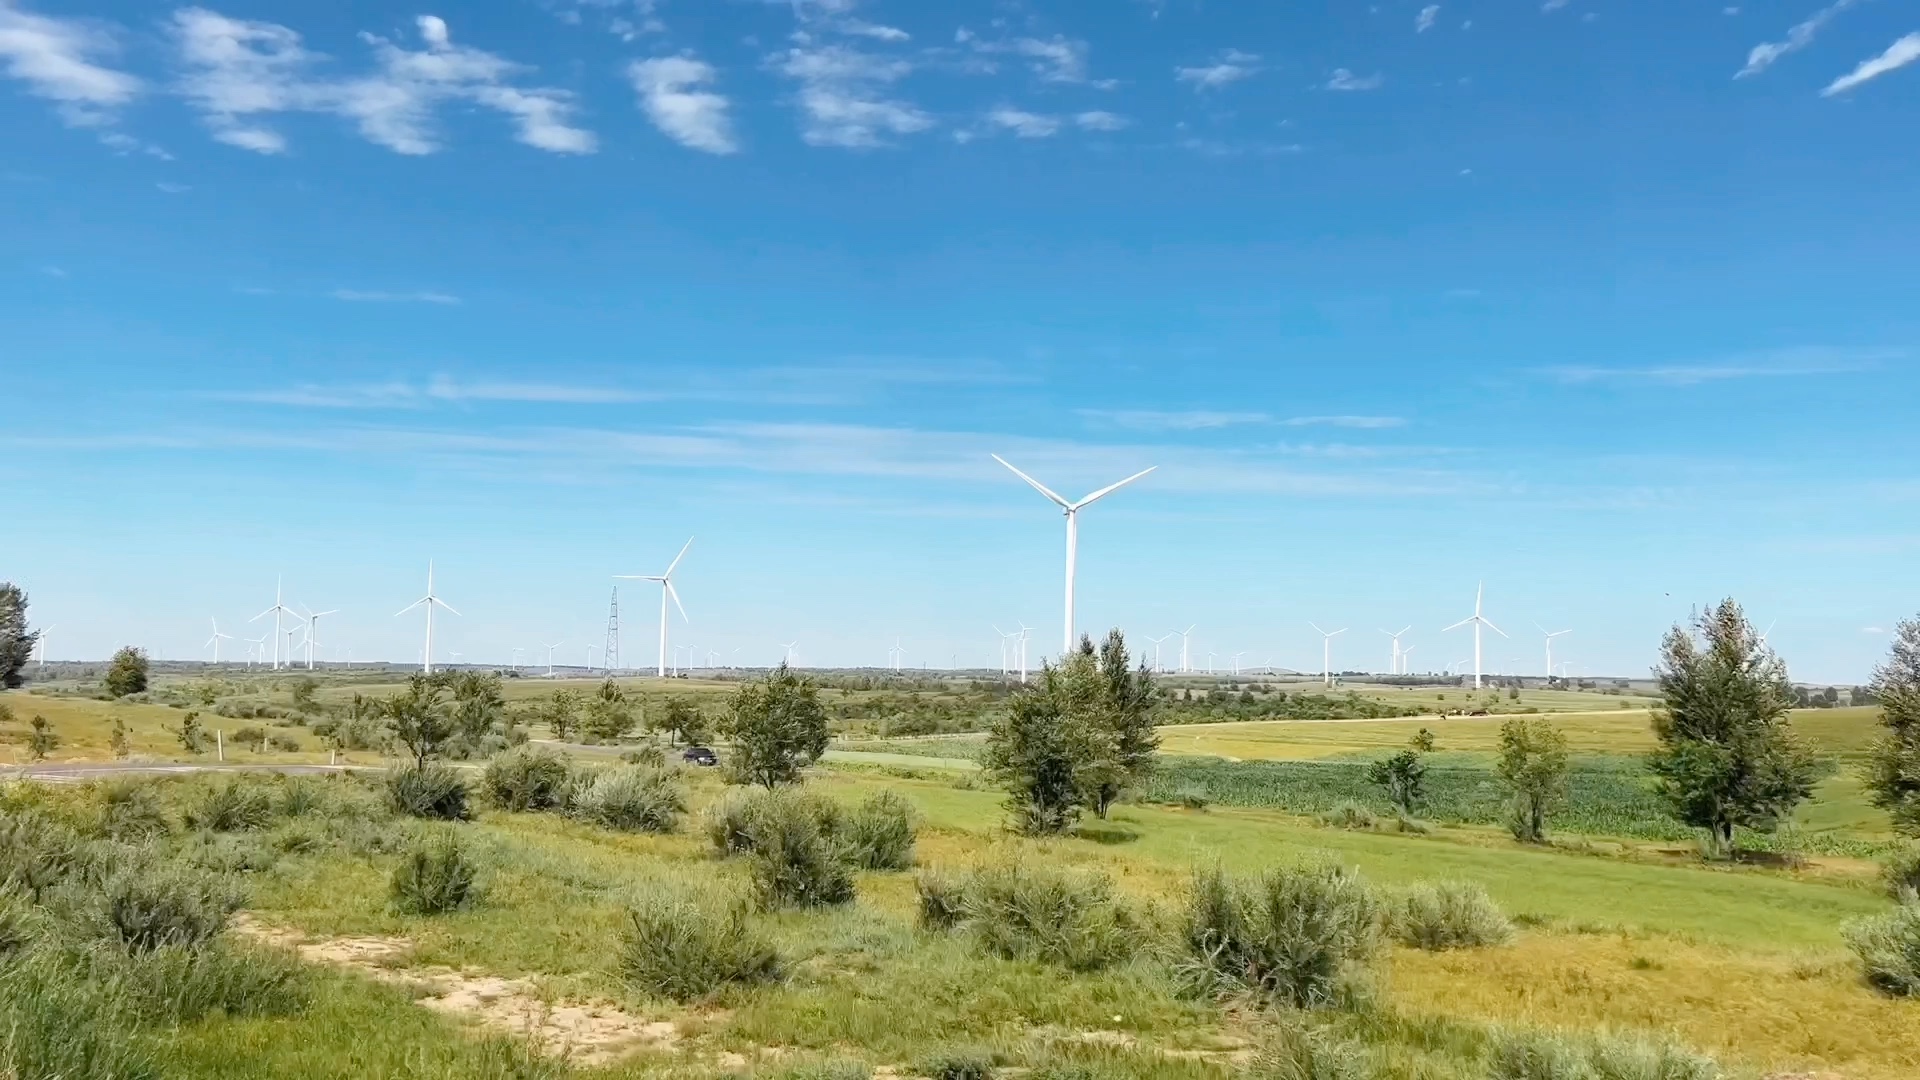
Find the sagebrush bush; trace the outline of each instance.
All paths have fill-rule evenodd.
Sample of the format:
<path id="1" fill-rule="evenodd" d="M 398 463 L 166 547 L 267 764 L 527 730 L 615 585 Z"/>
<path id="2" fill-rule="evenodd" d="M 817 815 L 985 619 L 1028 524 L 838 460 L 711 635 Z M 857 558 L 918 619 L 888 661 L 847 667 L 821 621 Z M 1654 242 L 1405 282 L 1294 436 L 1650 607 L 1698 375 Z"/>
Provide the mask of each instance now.
<path id="1" fill-rule="evenodd" d="M 918 924 L 923 929 L 934 931 L 946 931 L 954 929 L 964 917 L 964 879 L 942 871 L 932 870 L 917 875 L 915 882 L 918 905 Z"/>
<path id="2" fill-rule="evenodd" d="M 1909 903 L 1920 903 L 1920 845 L 1910 845 L 1891 854 L 1883 863 L 1882 872 L 1889 894 L 1898 901 Z"/>
<path id="3" fill-rule="evenodd" d="M 1283 1019 L 1265 1033 L 1243 1073 L 1246 1080 L 1372 1080 L 1379 1075 L 1364 1047 L 1295 1016 Z"/>
<path id="4" fill-rule="evenodd" d="M 178 865 L 133 865 L 119 870 L 106 881 L 100 899 L 102 916 L 121 942 L 132 951 L 150 951 L 166 946 L 193 948 L 209 941 L 225 927 L 228 917 L 241 906 L 242 896 L 223 881 L 205 873 L 194 873 Z"/>
<path id="5" fill-rule="evenodd" d="M 283 854 L 303 854 L 320 850 L 326 842 L 327 834 L 319 825 L 294 819 L 274 832 L 270 839 L 273 848 Z"/>
<path id="6" fill-rule="evenodd" d="M 1320 823 L 1330 827 L 1354 830 L 1371 830 L 1377 827 L 1378 821 L 1373 812 L 1364 806 L 1353 802 L 1344 802 L 1319 816 Z"/>
<path id="7" fill-rule="evenodd" d="M 1920 997 L 1920 903 L 1902 903 L 1893 912 L 1852 921 L 1842 928 L 1843 935 L 1859 959 L 1866 981 L 1876 989 L 1889 995 L 1903 997 Z"/>
<path id="8" fill-rule="evenodd" d="M 803 790 L 788 788 L 770 790 L 756 788 L 731 792 L 708 808 L 706 816 L 707 834 L 717 853 L 725 856 L 749 853 L 754 847 L 756 823 L 769 815 L 781 820 L 809 819 L 822 834 L 833 835 L 841 829 L 843 815 L 838 804 L 827 798 Z"/>
<path id="9" fill-rule="evenodd" d="M 672 770 L 654 766 L 638 765 L 617 767 L 602 771 L 570 798 L 570 813 L 579 818 L 611 829 L 660 833 L 672 833 L 686 810 L 685 792 L 679 778 Z"/>
<path id="10" fill-rule="evenodd" d="M 747 827 L 748 859 L 756 897 L 763 908 L 829 906 L 853 901 L 855 893 L 852 865 L 844 846 L 801 800 L 782 797 L 769 802 L 751 817 Z"/>
<path id="11" fill-rule="evenodd" d="M 554 809 L 561 804 L 571 779 L 571 766 L 565 757 L 548 748 L 523 745 L 509 750 L 495 757 L 484 770 L 482 785 L 490 801 L 501 808 L 513 811 L 533 811 Z"/>
<path id="12" fill-rule="evenodd" d="M 667 763 L 666 753 L 662 747 L 654 744 L 648 744 L 623 751 L 618 757 L 622 763 L 632 765 L 647 765 L 657 767 L 665 767 Z"/>
<path id="13" fill-rule="evenodd" d="M 191 1023 L 213 1015 L 260 1017 L 295 1015 L 307 1006 L 310 995 L 309 971 L 297 958 L 281 951 L 237 946 L 222 941 L 202 948 L 168 944 L 146 952 L 108 952 L 96 950 L 85 954 L 84 977 L 115 986 L 125 1007 L 143 1023 L 172 1025 Z"/>
<path id="14" fill-rule="evenodd" d="M 870 797 L 844 818 L 840 830 L 840 838 L 851 861 L 859 868 L 880 871 L 906 870 L 913 865 L 917 815 L 911 803 L 892 791 L 882 791 Z"/>
<path id="15" fill-rule="evenodd" d="M 409 764 L 398 765 L 386 771 L 385 782 L 389 805 L 394 812 L 415 817 L 450 821 L 467 820 L 470 816 L 467 785 L 458 772 L 445 765 L 430 763 L 424 766 Z"/>
<path id="16" fill-rule="evenodd" d="M 185 813 L 185 822 L 192 828 L 223 832 L 257 830 L 266 827 L 273 819 L 273 800 L 269 791 L 260 784 L 242 780 L 231 780 L 207 788 L 201 796 Z"/>
<path id="17" fill-rule="evenodd" d="M 1358 983 L 1378 946 L 1379 903 L 1368 886 L 1352 868 L 1321 865 L 1272 870 L 1249 882 L 1235 881 L 1216 868 L 1197 874 L 1187 899 L 1184 933 L 1186 959 L 1180 970 L 1193 988 L 1217 994 L 1244 994 L 1302 1008 L 1333 1004 Z"/>
<path id="18" fill-rule="evenodd" d="M 56 956 L 44 955 L 0 967 L 0 1076 L 22 1080 L 143 1080 L 160 1077 L 147 1042 L 132 1029 L 112 984 L 80 978 Z"/>
<path id="19" fill-rule="evenodd" d="M 403 855 L 390 878 L 389 893 L 395 908 L 404 913 L 420 915 L 442 914 L 470 906 L 479 899 L 478 868 L 455 836 L 445 833 L 417 840 Z"/>
<path id="20" fill-rule="evenodd" d="M 629 910 L 617 956 L 617 966 L 628 982 L 641 991 L 683 1003 L 705 999 L 728 986 L 775 982 L 784 978 L 784 961 L 769 939 L 754 926 L 742 904 L 656 893 L 645 896 Z"/>
<path id="21" fill-rule="evenodd" d="M 190 838 L 179 851 L 185 862 L 192 866 L 222 874 L 258 873 L 271 869 L 277 861 L 278 852 L 256 834 L 217 833 L 203 830 Z"/>
<path id="22" fill-rule="evenodd" d="M 307 778 L 293 777 L 287 779 L 279 793 L 276 809 L 281 816 L 289 818 L 299 818 L 322 813 L 328 808 L 329 801 L 326 790 L 319 782 Z"/>
<path id="23" fill-rule="evenodd" d="M 1110 880 L 1101 874 L 1008 863 L 982 866 L 971 873 L 959 886 L 960 927 L 985 951 L 1012 959 L 1028 959 L 1054 964 L 1076 971 L 1091 971 L 1131 959 L 1143 942 L 1138 920 L 1114 894 Z"/>
<path id="24" fill-rule="evenodd" d="M 914 1069 L 914 1074 L 933 1080 L 992 1080 L 994 1073 L 994 1057 L 991 1051 L 972 1047 L 950 1047 L 934 1051 L 921 1060 Z"/>
<path id="25" fill-rule="evenodd" d="M 153 780 L 132 778 L 111 781 L 101 786 L 101 831 L 109 838 L 120 841 L 141 841 L 168 834 L 173 827 Z"/>
<path id="26" fill-rule="evenodd" d="M 1715 1061 L 1664 1039 L 1624 1034 L 1575 1035 L 1535 1030 L 1504 1030 L 1493 1033 L 1488 1056 L 1488 1080 L 1716 1080 L 1722 1073 Z"/>
<path id="27" fill-rule="evenodd" d="M 49 888 L 86 870 L 90 853 L 82 838 L 71 828 L 35 812 L 21 812 L 0 816 L 0 887 L 12 886 L 25 891 L 38 901 Z"/>
<path id="28" fill-rule="evenodd" d="M 1416 885 L 1393 897 L 1387 912 L 1387 928 L 1395 939 L 1405 945 L 1431 951 L 1499 945 L 1509 941 L 1513 934 L 1513 925 L 1480 885 L 1466 882 L 1442 882 Z"/>
<path id="29" fill-rule="evenodd" d="M 1665 1040 L 1623 1035 L 1604 1035 L 1592 1038 L 1589 1059 L 1596 1080 L 1718 1080 L 1722 1071 L 1712 1059 Z"/>
<path id="30" fill-rule="evenodd" d="M 1203 788 L 1190 785 L 1177 789 L 1172 796 L 1176 804 L 1191 810 L 1205 810 L 1210 806 L 1213 800 L 1209 793 Z"/>

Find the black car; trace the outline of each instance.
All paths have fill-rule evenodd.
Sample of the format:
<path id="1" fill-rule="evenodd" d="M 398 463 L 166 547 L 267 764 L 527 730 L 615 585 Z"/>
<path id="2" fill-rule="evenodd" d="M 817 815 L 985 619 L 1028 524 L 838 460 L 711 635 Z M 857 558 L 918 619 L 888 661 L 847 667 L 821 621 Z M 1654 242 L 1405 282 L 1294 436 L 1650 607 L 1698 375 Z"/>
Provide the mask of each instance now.
<path id="1" fill-rule="evenodd" d="M 709 748 L 702 746 L 690 746 L 683 751 L 682 760 L 687 763 L 702 767 L 712 767 L 718 764 L 717 755 Z"/>

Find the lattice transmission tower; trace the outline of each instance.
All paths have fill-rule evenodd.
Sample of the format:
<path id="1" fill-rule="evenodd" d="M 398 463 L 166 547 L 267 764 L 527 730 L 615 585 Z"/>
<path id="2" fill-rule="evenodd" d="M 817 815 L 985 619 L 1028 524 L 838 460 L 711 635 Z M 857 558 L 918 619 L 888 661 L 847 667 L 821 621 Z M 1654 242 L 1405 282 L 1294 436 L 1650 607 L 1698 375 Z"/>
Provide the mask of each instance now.
<path id="1" fill-rule="evenodd" d="M 618 589 L 616 585 L 612 591 L 604 650 L 604 669 L 610 673 L 620 669 L 619 639 Z"/>

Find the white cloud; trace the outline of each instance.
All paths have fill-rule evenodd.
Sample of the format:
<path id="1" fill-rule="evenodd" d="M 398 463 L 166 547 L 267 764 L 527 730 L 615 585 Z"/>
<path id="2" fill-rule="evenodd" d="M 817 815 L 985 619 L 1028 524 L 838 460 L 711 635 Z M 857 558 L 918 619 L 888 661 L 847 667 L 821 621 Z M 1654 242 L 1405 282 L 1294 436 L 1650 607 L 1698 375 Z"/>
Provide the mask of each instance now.
<path id="1" fill-rule="evenodd" d="M 1406 422 L 1403 418 L 1386 416 L 1352 415 L 1325 415 L 1292 417 L 1277 422 L 1283 426 L 1294 427 L 1323 426 L 1356 429 L 1384 429 L 1404 426 Z"/>
<path id="2" fill-rule="evenodd" d="M 1544 0 L 1541 10 L 1544 12 L 1549 12 L 1563 8 L 1569 4 L 1570 0 Z"/>
<path id="3" fill-rule="evenodd" d="M 1341 68 L 1335 70 L 1326 85 L 1327 89 L 1337 91 L 1367 91 L 1376 89 L 1384 84 L 1384 76 L 1377 73 L 1370 76 L 1357 76 L 1347 69 Z"/>
<path id="4" fill-rule="evenodd" d="M 1819 31 L 1837 15 L 1856 4 L 1859 0 L 1837 0 L 1789 29 L 1784 41 L 1759 44 L 1752 48 L 1745 65 L 1734 77 L 1741 78 L 1759 74 L 1780 58 L 1809 46 Z"/>
<path id="5" fill-rule="evenodd" d="M 1869 626 L 1861 628 L 1861 634 L 1875 635 L 1882 635 L 1887 632 L 1884 628 L 1876 626 Z"/>
<path id="6" fill-rule="evenodd" d="M 155 186 L 160 191 L 167 194 L 180 194 L 192 190 L 189 185 L 167 182 L 157 182 Z"/>
<path id="7" fill-rule="evenodd" d="M 1432 28 L 1435 24 L 1441 8 L 1439 4 L 1431 4 L 1421 9 L 1416 18 L 1415 26 L 1417 33 L 1423 33 Z"/>
<path id="8" fill-rule="evenodd" d="M 1057 35 L 1050 39 L 1026 38 L 1017 39 L 1010 44 L 1011 51 L 1029 59 L 1031 69 L 1045 81 L 1063 83 L 1079 83 L 1087 81 L 1087 43 Z"/>
<path id="9" fill-rule="evenodd" d="M 628 75 L 640 97 L 642 106 L 653 123 L 663 132 L 684 146 L 716 154 L 730 154 L 739 149 L 729 120 L 727 98 L 709 90 L 697 89 L 714 81 L 716 74 L 712 66 L 691 58 L 673 57 L 634 62 L 628 66 Z"/>
<path id="10" fill-rule="evenodd" d="M 39 268 L 41 273 L 46 276 L 58 279 L 64 279 L 69 277 L 69 273 L 64 269 L 60 267 L 52 265 L 46 265 Z"/>
<path id="11" fill-rule="evenodd" d="M 1897 40 L 1881 54 L 1860 63 L 1854 71 L 1837 79 L 1822 91 L 1823 96 L 1831 96 L 1845 92 L 1873 79 L 1903 67 L 1920 59 L 1920 33 L 1911 33 Z"/>
<path id="12" fill-rule="evenodd" d="M 1098 110 L 1077 113 L 1074 118 L 1075 123 L 1083 129 L 1093 131 L 1111 132 L 1120 130 L 1128 126 L 1130 122 L 1126 117 L 1108 111 Z"/>
<path id="13" fill-rule="evenodd" d="M 1566 384 L 1585 384 L 1607 382 L 1687 386 L 1741 379 L 1821 376 L 1855 373 L 1871 369 L 1884 362 L 1904 358 L 1904 349 L 1858 349 L 1798 348 L 1712 362 L 1621 368 L 1590 366 L 1564 366 L 1545 368 L 1542 372 Z"/>
<path id="14" fill-rule="evenodd" d="M 424 303 L 442 305 L 457 305 L 461 303 L 458 297 L 446 293 L 431 291 L 397 292 L 344 289 L 335 289 L 330 295 L 335 299 L 350 302 L 393 303 Z"/>
<path id="15" fill-rule="evenodd" d="M 890 43 L 902 43 L 911 39 L 911 35 L 905 31 L 892 26 L 872 23 L 856 19 L 845 19 L 835 24 L 835 28 L 844 33 L 866 37 Z"/>
<path id="16" fill-rule="evenodd" d="M 1079 409 L 1078 415 L 1099 424 L 1139 431 L 1186 431 L 1209 430 L 1242 425 L 1260 425 L 1270 423 L 1272 419 L 1266 413 L 1199 410 L 1176 411 Z"/>
<path id="17" fill-rule="evenodd" d="M 1217 88 L 1250 77 L 1261 69 L 1257 66 L 1258 55 L 1230 49 L 1220 55 L 1211 65 L 1188 67 L 1177 67 L 1175 71 L 1176 81 L 1193 83 L 1197 89 Z"/>
<path id="18" fill-rule="evenodd" d="M 1010 107 L 1002 106 L 991 111 L 987 118 L 990 123 L 1007 130 L 1022 138 L 1044 138 L 1054 136 L 1062 126 L 1060 120 L 1055 117 L 1036 114 Z"/>
<path id="19" fill-rule="evenodd" d="M 890 96 L 889 88 L 912 71 L 910 62 L 869 54 L 837 43 L 818 47 L 798 46 L 774 57 L 771 66 L 799 84 L 798 99 L 803 114 L 802 139 L 813 145 L 864 149 L 885 145 L 890 137 L 915 133 L 934 126 L 932 118 L 909 102 Z"/>
<path id="20" fill-rule="evenodd" d="M 441 148 L 432 118 L 439 105 L 462 101 L 505 114 L 515 122 L 516 136 L 523 144 L 557 153 L 591 153 L 597 147 L 594 135 L 569 123 L 574 107 L 572 95 L 559 89 L 514 87 L 509 81 L 530 69 L 489 52 L 453 44 L 445 21 L 433 15 L 419 16 L 415 23 L 426 49 L 414 52 L 372 34 L 360 35 L 375 53 L 376 71 L 356 78 L 324 79 L 307 73 L 323 57 L 305 50 L 297 33 L 276 23 L 233 19 L 204 9 L 190 8 L 174 13 L 173 30 L 187 74 L 181 80 L 182 91 L 200 109 L 216 140 L 260 153 L 284 153 L 286 138 L 259 119 L 266 115 L 300 111 L 324 113 L 352 119 L 366 139 L 403 154 L 429 154 Z"/>
<path id="21" fill-rule="evenodd" d="M 107 28 L 89 21 L 38 16 L 14 6 L 9 0 L 0 0 L 0 59 L 7 75 L 25 83 L 30 94 L 52 101 L 66 124 L 81 127 L 96 127 L 111 123 L 115 110 L 133 99 L 142 89 L 142 82 L 132 75 L 98 64 L 95 59 L 118 51 L 114 36 Z"/>

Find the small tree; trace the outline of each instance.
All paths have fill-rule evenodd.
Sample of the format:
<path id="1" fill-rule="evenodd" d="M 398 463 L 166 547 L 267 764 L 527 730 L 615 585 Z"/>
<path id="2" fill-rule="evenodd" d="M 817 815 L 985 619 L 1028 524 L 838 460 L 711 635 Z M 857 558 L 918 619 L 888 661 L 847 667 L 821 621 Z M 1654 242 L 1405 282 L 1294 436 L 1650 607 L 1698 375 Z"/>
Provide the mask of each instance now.
<path id="1" fill-rule="evenodd" d="M 783 663 L 760 680 L 741 687 L 730 699 L 729 707 L 718 726 L 718 733 L 732 742 L 734 750 L 730 763 L 735 779 L 771 789 L 780 784 L 800 782 L 802 769 L 818 760 L 828 744 L 828 720 L 816 686 Z"/>
<path id="2" fill-rule="evenodd" d="M 1731 854 L 1736 827 L 1770 831 L 1811 793 L 1818 773 L 1811 753 L 1793 736 L 1787 716 L 1795 697 L 1783 661 L 1760 640 L 1738 604 L 1729 599 L 1701 615 L 1696 624 L 1698 639 L 1681 626 L 1673 627 L 1663 643 L 1661 665 L 1654 670 L 1663 696 L 1652 717 L 1659 748 L 1648 758 L 1659 792 L 1679 821 L 1706 830 L 1708 855 Z"/>
<path id="3" fill-rule="evenodd" d="M 35 714 L 31 721 L 31 730 L 27 742 L 27 748 L 33 761 L 42 761 L 60 744 L 60 738 L 51 729 L 49 722 L 43 716 Z"/>
<path id="4" fill-rule="evenodd" d="M 110 731 L 109 746 L 113 759 L 122 760 L 130 756 L 131 748 L 124 718 L 116 716 Z"/>
<path id="5" fill-rule="evenodd" d="M 452 686 L 454 701 L 453 708 L 460 735 L 473 744 L 490 733 L 505 715 L 505 702 L 500 675 L 473 671 L 463 671 L 453 677 Z"/>
<path id="6" fill-rule="evenodd" d="M 1899 623 L 1888 659 L 1875 670 L 1867 695 L 1880 703 L 1883 732 L 1870 751 L 1866 780 L 1873 804 L 1888 812 L 1897 831 L 1920 837 L 1920 618 Z"/>
<path id="7" fill-rule="evenodd" d="M 22 671 L 30 659 L 39 636 L 38 632 L 28 630 L 28 596 L 22 589 L 10 582 L 0 582 L 0 689 L 15 689 L 23 684 Z"/>
<path id="8" fill-rule="evenodd" d="M 580 706 L 579 695 L 574 691 L 562 688 L 556 691 L 543 710 L 544 715 L 553 737 L 560 741 L 567 741 L 575 730 Z"/>
<path id="9" fill-rule="evenodd" d="M 683 741 L 691 744 L 701 741 L 706 737 L 706 722 L 699 707 L 691 701 L 676 695 L 667 698 L 663 709 L 652 725 L 655 730 L 667 732 L 672 743 Z"/>
<path id="10" fill-rule="evenodd" d="M 1071 652 L 1060 666 L 1044 666 L 1038 681 L 1019 688 L 989 729 L 983 765 L 985 774 L 1008 789 L 1007 805 L 1017 830 L 1032 836 L 1064 832 L 1074 824 L 1086 799 L 1082 767 L 1093 757 L 1085 715 L 1087 705 L 1098 700 L 1102 693 L 1101 676 L 1089 646 Z"/>
<path id="11" fill-rule="evenodd" d="M 204 752 L 206 739 L 205 731 L 199 720 L 198 711 L 189 710 L 183 715 L 180 727 L 174 731 L 182 746 L 188 753 L 197 755 Z M 124 738 L 124 724 L 119 728 Z"/>
<path id="12" fill-rule="evenodd" d="M 1418 752 L 1406 748 L 1388 758 L 1374 762 L 1369 768 L 1368 779 L 1372 783 L 1383 788 L 1390 802 L 1404 815 L 1411 815 L 1423 795 L 1425 767 Z"/>
<path id="13" fill-rule="evenodd" d="M 1158 695 L 1154 680 L 1144 665 L 1132 670 L 1122 631 L 1113 629 L 1102 644 L 1098 656 L 1101 695 L 1088 704 L 1093 760 L 1084 764 L 1081 785 L 1097 817 L 1106 818 L 1111 806 L 1125 790 L 1138 787 L 1151 774 L 1159 744 L 1155 723 Z M 1091 654 L 1091 642 L 1083 636 L 1081 650 Z"/>
<path id="14" fill-rule="evenodd" d="M 307 711 L 313 709 L 315 702 L 314 696 L 320 684 L 310 676 L 301 676 L 293 680 L 290 689 L 290 694 L 293 706 L 300 711 Z M 204 703 L 211 706 L 211 700 Z M 207 684 L 211 693 L 211 684 Z"/>
<path id="15" fill-rule="evenodd" d="M 1501 729 L 1497 774 L 1512 796 L 1513 805 L 1510 829 L 1517 840 L 1535 843 L 1545 842 L 1547 816 L 1565 800 L 1569 764 L 1566 736 L 1546 719 L 1516 719 L 1505 721 Z"/>
<path id="16" fill-rule="evenodd" d="M 416 768 L 424 768 L 429 761 L 443 753 L 448 742 L 461 732 L 459 724 L 445 698 L 445 686 L 441 681 L 423 674 L 415 674 L 409 678 L 408 689 L 384 702 L 383 708 L 394 735 L 412 753 Z"/>
<path id="17" fill-rule="evenodd" d="M 596 695 L 587 701 L 585 716 L 580 725 L 582 732 L 589 737 L 605 741 L 617 739 L 627 734 L 633 729 L 635 721 L 632 705 L 624 692 L 612 678 L 608 677 L 603 682 Z"/>
<path id="18" fill-rule="evenodd" d="M 1411 748 L 1421 753 L 1430 753 L 1435 750 L 1437 743 L 1436 735 L 1428 728 L 1422 726 L 1410 739 L 1409 744 Z"/>
<path id="19" fill-rule="evenodd" d="M 144 650 L 127 645 L 115 653 L 103 681 L 104 688 L 111 697 L 119 698 L 147 690 L 149 678 L 149 662 Z"/>

